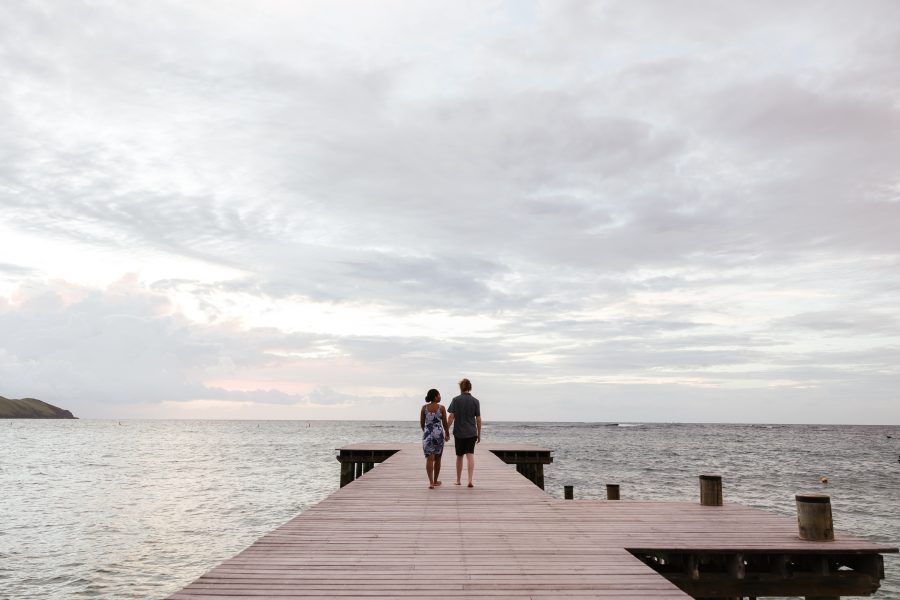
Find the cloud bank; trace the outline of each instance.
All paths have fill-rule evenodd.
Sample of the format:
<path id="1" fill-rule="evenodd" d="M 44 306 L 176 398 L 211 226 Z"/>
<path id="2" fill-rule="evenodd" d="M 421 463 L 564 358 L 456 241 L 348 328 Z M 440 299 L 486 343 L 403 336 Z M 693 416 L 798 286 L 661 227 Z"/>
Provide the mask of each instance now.
<path id="1" fill-rule="evenodd" d="M 41 397 L 87 416 L 220 416 L 274 418 L 410 418 L 428 387 L 440 387 L 447 398 L 459 376 L 469 376 L 497 419 L 848 422 L 900 422 L 900 268 L 900 6 L 887 0 L 854 7 L 839 2 L 718 6 L 701 3 L 636 5 L 625 2 L 457 3 L 439 13 L 405 2 L 363 6 L 353 3 L 253 4 L 177 3 L 8 4 L 0 14 L 0 204 L 0 395 Z"/>

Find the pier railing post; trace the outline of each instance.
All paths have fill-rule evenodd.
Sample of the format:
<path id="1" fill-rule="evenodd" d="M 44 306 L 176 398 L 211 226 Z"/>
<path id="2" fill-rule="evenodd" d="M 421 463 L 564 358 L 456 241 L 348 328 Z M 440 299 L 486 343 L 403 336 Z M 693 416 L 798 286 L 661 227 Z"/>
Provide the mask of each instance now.
<path id="1" fill-rule="evenodd" d="M 568 500 L 572 500 L 574 497 L 574 487 L 571 485 L 568 485 L 564 486 L 564 498 Z"/>
<path id="2" fill-rule="evenodd" d="M 607 500 L 620 500 L 620 488 L 619 484 L 606 484 Z"/>
<path id="3" fill-rule="evenodd" d="M 829 496 L 820 494 L 796 494 L 796 498 L 799 535 L 801 539 L 811 541 L 833 541 L 834 537 L 832 511 Z"/>
<path id="4" fill-rule="evenodd" d="M 704 506 L 723 506 L 722 481 L 721 476 L 717 475 L 699 475 L 700 487 L 700 503 Z"/>

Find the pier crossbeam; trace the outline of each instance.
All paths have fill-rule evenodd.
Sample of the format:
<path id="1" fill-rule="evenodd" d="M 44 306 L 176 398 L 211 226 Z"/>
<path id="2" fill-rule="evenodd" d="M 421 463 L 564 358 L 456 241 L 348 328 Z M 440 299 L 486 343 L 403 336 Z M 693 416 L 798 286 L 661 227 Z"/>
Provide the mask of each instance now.
<path id="1" fill-rule="evenodd" d="M 453 485 L 452 465 L 445 465 L 444 486 L 427 490 L 421 446 L 359 444 L 346 448 L 347 464 L 373 462 L 391 450 L 375 470 L 354 480 L 173 595 L 170 600 L 228 600 L 270 598 L 431 598 L 436 595 L 452 598 L 592 598 L 665 599 L 750 597 L 761 593 L 831 597 L 872 593 L 884 576 L 880 554 L 898 549 L 838 534 L 829 542 L 800 540 L 794 520 L 738 505 L 703 506 L 698 503 L 558 500 L 530 484 L 493 452 L 495 448 L 484 443 L 478 447 L 475 489 Z"/>

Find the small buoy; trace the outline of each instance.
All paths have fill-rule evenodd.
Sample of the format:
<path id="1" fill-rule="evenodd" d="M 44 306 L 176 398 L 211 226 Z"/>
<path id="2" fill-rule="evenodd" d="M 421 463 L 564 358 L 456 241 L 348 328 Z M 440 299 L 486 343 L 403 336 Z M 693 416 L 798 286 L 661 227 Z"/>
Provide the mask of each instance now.
<path id="1" fill-rule="evenodd" d="M 821 483 L 826 484 L 828 484 L 828 477 L 823 475 L 820 478 Z"/>

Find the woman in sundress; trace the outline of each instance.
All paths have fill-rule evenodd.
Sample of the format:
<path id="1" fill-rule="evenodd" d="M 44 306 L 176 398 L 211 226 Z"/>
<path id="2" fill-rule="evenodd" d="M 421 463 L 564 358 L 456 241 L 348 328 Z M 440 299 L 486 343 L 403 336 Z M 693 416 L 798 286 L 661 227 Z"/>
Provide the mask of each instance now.
<path id="1" fill-rule="evenodd" d="M 441 397 L 437 389 L 430 389 L 426 396 L 426 403 L 420 410 L 420 424 L 423 431 L 423 450 L 426 457 L 426 471 L 429 481 L 429 490 L 442 484 L 439 478 L 441 459 L 445 441 L 449 440 L 449 431 L 447 423 L 447 415 L 445 407 L 440 405 Z"/>

